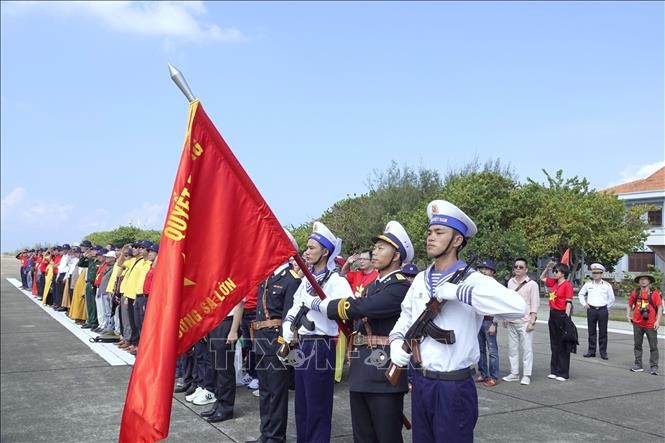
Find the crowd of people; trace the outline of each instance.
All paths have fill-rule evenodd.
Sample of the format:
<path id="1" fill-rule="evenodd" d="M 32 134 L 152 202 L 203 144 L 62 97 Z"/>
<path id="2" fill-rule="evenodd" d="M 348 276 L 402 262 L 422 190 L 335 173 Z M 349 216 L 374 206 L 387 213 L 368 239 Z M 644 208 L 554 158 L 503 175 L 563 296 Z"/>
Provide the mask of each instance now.
<path id="1" fill-rule="evenodd" d="M 153 277 L 159 246 L 146 240 L 123 245 L 94 245 L 88 240 L 84 240 L 78 244 L 65 244 L 47 248 L 23 251 L 16 256 L 21 262 L 20 269 L 22 288 L 27 289 L 43 304 L 55 310 L 64 312 L 83 329 L 89 329 L 98 334 L 100 341 L 115 342 L 118 347 L 136 356 L 138 349 L 142 326 Z"/>
<path id="2" fill-rule="evenodd" d="M 539 283 L 528 276 L 529 260 L 519 257 L 514 260 L 512 278 L 503 286 L 494 277 L 498 267 L 489 259 L 467 264 L 458 255 L 478 230 L 471 218 L 450 202 L 435 199 L 426 208 L 429 223 L 425 246 L 432 263 L 422 271 L 413 264 L 414 250 L 410 237 L 400 223 L 392 221 L 370 241 L 374 245 L 345 259 L 340 256 L 342 240 L 321 222 L 315 222 L 302 257 L 325 295 L 321 298 L 293 259 L 280 266 L 229 312 L 217 327 L 177 360 L 175 391 L 195 405 L 212 405 L 200 415 L 213 424 L 233 418 L 237 381 L 236 345 L 240 339 L 244 374 L 241 380 L 258 398 L 261 442 L 282 442 L 286 440 L 289 390 L 294 388 L 297 441 L 330 442 L 334 383 L 340 380 L 344 363 L 349 365 L 349 395 L 354 441 L 402 442 L 402 427 L 412 428 L 414 442 L 471 441 L 478 416 L 477 382 L 491 389 L 500 381 L 497 331 L 507 329 L 510 373 L 500 379 L 525 385 L 532 383 L 533 339 L 540 304 Z M 54 310 L 65 311 L 73 320 L 135 355 L 139 350 L 141 331 L 159 247 L 145 240 L 123 245 L 102 247 L 85 240 L 79 244 L 21 252 L 21 284 Z M 549 306 L 550 379 L 565 381 L 570 377 L 570 355 L 578 344 L 576 327 L 570 318 L 574 293 L 567 264 L 550 262 L 538 279 L 546 286 Z M 651 275 L 642 273 L 634 279 L 640 286 L 631 293 L 626 314 L 634 329 L 635 371 L 642 371 L 642 340 L 646 333 L 650 348 L 649 371 L 658 376 L 657 331 L 664 303 Z M 613 288 L 601 279 L 603 265 L 591 264 L 592 280 L 584 284 L 578 296 L 587 313 L 589 340 L 587 356 L 607 359 L 607 312 L 614 302 Z M 404 395 L 411 392 L 411 423 L 403 414 Z"/>

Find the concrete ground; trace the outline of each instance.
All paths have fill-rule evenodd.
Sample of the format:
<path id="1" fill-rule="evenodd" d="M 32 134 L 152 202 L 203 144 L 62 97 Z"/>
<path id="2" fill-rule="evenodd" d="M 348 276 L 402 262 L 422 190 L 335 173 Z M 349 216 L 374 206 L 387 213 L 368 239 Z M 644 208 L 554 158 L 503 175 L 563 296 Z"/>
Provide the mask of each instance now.
<path id="1" fill-rule="evenodd" d="M 19 277 L 15 258 L 3 256 L 0 287 L 0 329 L 1 345 L 0 372 L 1 442 L 111 442 L 117 439 L 127 382 L 132 367 L 127 365 L 111 366 L 37 304 L 7 281 L 8 277 Z M 581 346 L 571 359 L 571 379 L 562 383 L 548 379 L 550 354 L 546 323 L 540 323 L 535 333 L 533 382 L 529 387 L 502 381 L 493 389 L 478 388 L 480 414 L 475 433 L 475 441 L 618 441 L 665 442 L 665 378 L 644 373 L 632 373 L 628 371 L 633 361 L 633 339 L 631 334 L 622 334 L 631 326 L 622 322 L 612 322 L 609 338 L 609 361 L 581 356 L 586 351 L 587 329 L 579 328 Z M 206 442 L 210 441 L 241 442 L 258 436 L 258 401 L 247 388 L 239 387 L 234 420 L 211 426 L 197 415 L 208 407 L 198 407 L 185 402 L 182 394 L 174 394 L 169 442 Z M 335 389 L 333 424 L 333 442 L 352 442 L 347 384 L 342 381 Z M 499 338 L 501 376 L 508 374 L 507 333 L 500 327 Z M 290 441 L 295 441 L 293 402 L 291 398 L 288 434 Z M 546 321 L 547 309 L 544 305 L 538 321 Z M 406 415 L 410 417 L 410 397 L 406 397 Z M 576 323 L 583 327 L 585 319 L 575 318 Z M 411 440 L 409 432 L 404 431 L 405 442 Z M 661 338 L 659 343 L 662 350 L 665 339 Z M 659 366 L 663 368 L 664 351 Z"/>

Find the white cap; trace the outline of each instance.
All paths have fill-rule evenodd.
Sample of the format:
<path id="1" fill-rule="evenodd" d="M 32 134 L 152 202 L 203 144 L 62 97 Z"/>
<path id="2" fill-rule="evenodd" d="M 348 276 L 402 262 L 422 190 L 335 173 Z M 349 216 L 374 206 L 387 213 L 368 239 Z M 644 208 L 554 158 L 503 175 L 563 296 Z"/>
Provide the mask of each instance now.
<path id="1" fill-rule="evenodd" d="M 469 238 L 473 236 L 477 233 L 477 228 L 474 222 L 465 213 L 452 203 L 444 200 L 434 200 L 427 205 L 427 213 L 429 221 L 429 225 L 440 225 L 449 227 L 454 229 L 461 233 L 465 238 Z"/>
<path id="2" fill-rule="evenodd" d="M 374 238 L 373 241 L 382 240 L 394 246 L 400 253 L 403 263 L 409 263 L 413 260 L 414 254 L 414 249 L 411 241 L 406 231 L 400 223 L 396 221 L 390 221 L 386 226 L 383 234 Z"/>
<path id="3" fill-rule="evenodd" d="M 604 266 L 602 264 L 598 263 L 595 263 L 591 264 L 590 268 L 592 271 L 595 270 L 599 270 L 603 272 L 607 271 L 606 270 Z"/>
<path id="4" fill-rule="evenodd" d="M 108 251 L 105 255 L 104 253 L 104 257 L 109 257 L 116 258 L 116 254 L 115 251 Z"/>
<path id="5" fill-rule="evenodd" d="M 332 271 L 336 266 L 334 262 L 335 257 L 341 252 L 342 240 L 334 236 L 334 235 L 323 223 L 316 221 L 313 225 L 313 232 L 309 238 L 315 240 L 330 252 L 327 264 L 327 268 Z"/>

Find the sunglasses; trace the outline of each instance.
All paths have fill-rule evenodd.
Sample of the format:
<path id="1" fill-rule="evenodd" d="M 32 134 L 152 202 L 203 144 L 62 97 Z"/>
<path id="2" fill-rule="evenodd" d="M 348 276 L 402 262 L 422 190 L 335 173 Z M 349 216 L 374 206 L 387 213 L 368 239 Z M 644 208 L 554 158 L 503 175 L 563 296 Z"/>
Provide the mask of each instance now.
<path id="1" fill-rule="evenodd" d="M 602 271 L 592 271 L 592 274 L 602 274 Z"/>
<path id="2" fill-rule="evenodd" d="M 518 265 L 514 265 L 514 267 L 512 268 L 517 269 L 525 269 L 525 266 Z"/>

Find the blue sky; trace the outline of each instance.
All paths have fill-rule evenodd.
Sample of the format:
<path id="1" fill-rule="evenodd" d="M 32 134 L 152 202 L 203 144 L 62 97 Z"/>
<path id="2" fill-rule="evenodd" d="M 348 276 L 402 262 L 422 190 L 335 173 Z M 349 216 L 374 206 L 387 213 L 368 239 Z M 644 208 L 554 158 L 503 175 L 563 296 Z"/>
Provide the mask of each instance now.
<path id="1" fill-rule="evenodd" d="M 187 102 L 168 77 L 167 62 L 178 67 L 282 223 L 297 224 L 313 219 L 346 194 L 363 193 L 372 169 L 386 169 L 391 161 L 445 171 L 473 160 L 500 159 L 520 176 L 544 181 L 541 169 L 586 177 L 598 189 L 648 175 L 664 164 L 664 8 L 661 2 L 511 3 L 378 3 L 113 3 L 3 2 L 1 12 L 1 183 L 2 209 L 1 250 L 6 251 L 37 242 L 72 242 L 91 232 L 129 223 L 161 230 L 186 127 Z"/>

